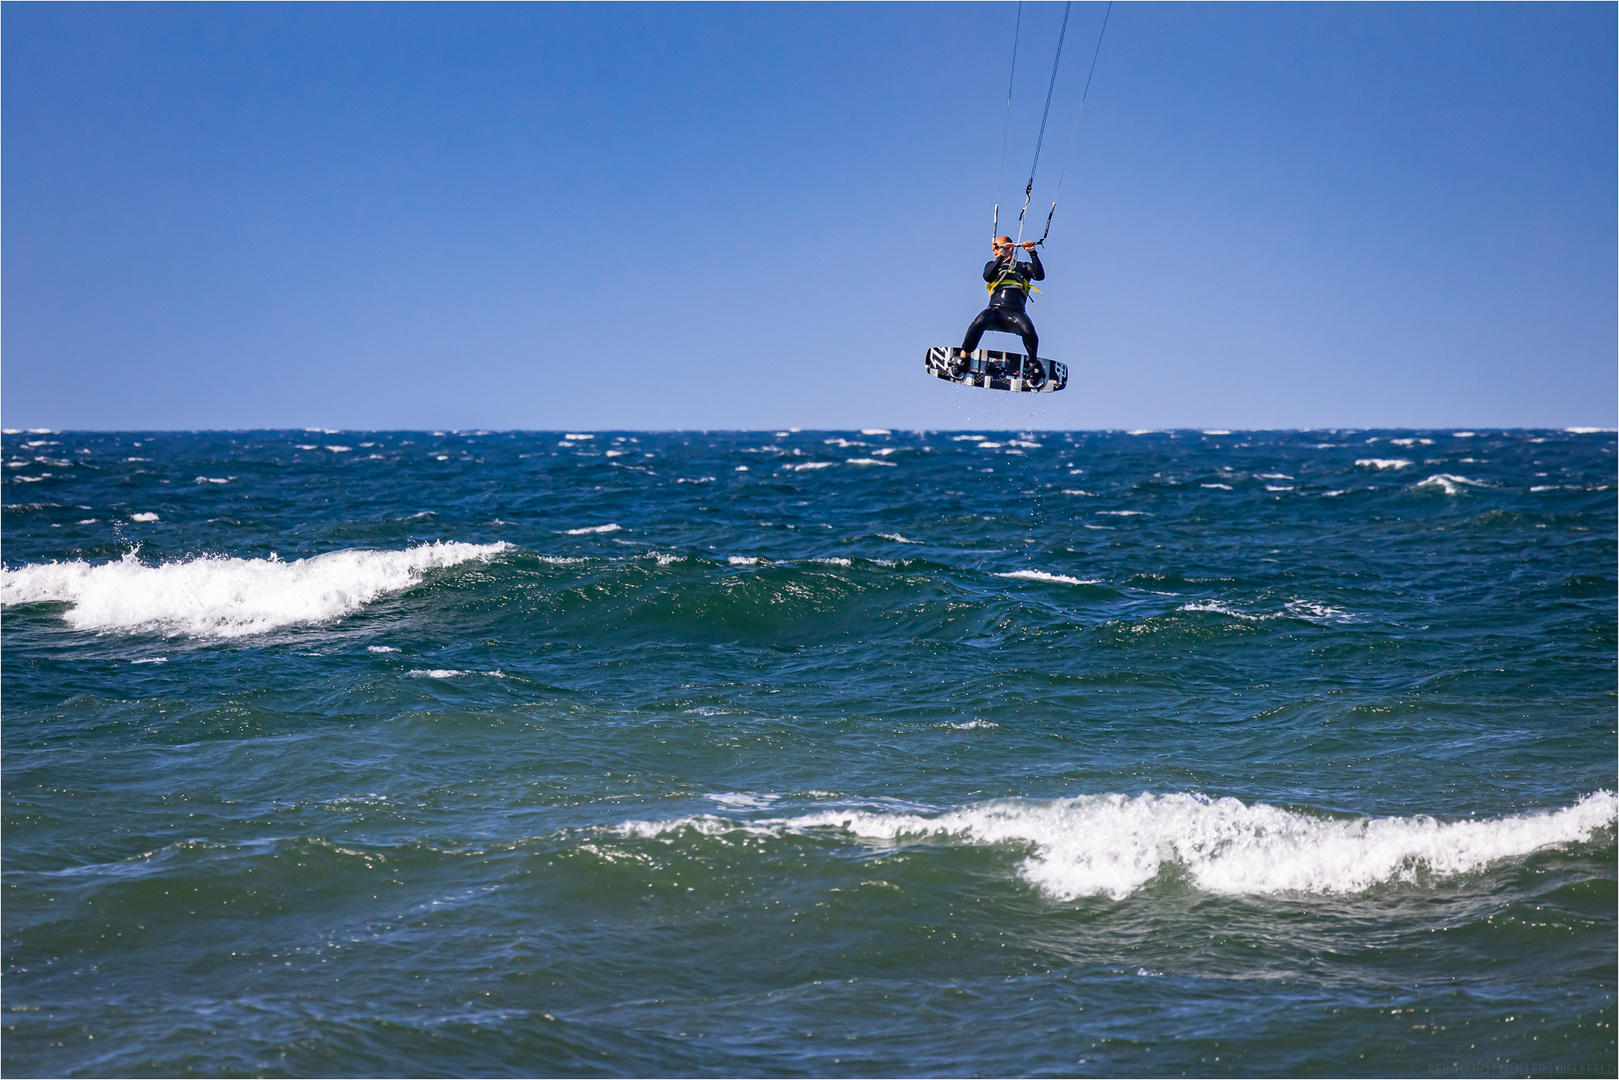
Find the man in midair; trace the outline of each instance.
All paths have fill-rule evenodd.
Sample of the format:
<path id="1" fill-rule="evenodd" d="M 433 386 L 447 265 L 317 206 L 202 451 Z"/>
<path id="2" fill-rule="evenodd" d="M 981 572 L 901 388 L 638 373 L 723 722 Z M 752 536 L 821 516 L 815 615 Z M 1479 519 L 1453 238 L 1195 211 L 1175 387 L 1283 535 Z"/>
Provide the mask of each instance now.
<path id="1" fill-rule="evenodd" d="M 1018 334 L 1022 339 L 1029 360 L 1037 358 L 1038 335 L 1024 308 L 1033 282 L 1045 279 L 1044 271 L 1033 240 L 1015 244 L 1009 236 L 998 236 L 993 242 L 993 258 L 984 266 L 983 277 L 991 293 L 988 307 L 975 318 L 967 330 L 960 350 L 966 355 L 976 349 L 983 332 L 993 330 Z M 1016 256 L 1018 246 L 1028 252 L 1031 261 L 1019 262 Z"/>

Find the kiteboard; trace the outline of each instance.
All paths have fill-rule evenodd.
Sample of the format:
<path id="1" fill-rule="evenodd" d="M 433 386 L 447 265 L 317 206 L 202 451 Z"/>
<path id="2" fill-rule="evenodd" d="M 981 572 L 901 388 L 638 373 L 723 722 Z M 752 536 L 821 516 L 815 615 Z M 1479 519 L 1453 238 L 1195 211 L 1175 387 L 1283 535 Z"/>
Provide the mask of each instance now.
<path id="1" fill-rule="evenodd" d="M 927 372 L 935 377 L 961 385 L 1016 392 L 1055 392 L 1066 388 L 1068 374 L 1064 364 L 1043 358 L 1032 360 L 1022 354 L 986 349 L 965 353 L 958 347 L 932 347 L 927 350 L 925 364 Z"/>

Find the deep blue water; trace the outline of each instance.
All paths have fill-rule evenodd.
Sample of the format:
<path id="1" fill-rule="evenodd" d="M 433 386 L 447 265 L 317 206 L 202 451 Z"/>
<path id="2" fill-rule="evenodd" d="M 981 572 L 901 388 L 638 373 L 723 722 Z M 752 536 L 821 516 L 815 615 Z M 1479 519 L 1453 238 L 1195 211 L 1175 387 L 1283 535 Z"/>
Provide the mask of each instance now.
<path id="1" fill-rule="evenodd" d="M 4 1068 L 7 1075 L 1610 1075 L 1616 1058 L 1616 436 L 1607 432 L 983 433 L 298 433 L 4 435 Z"/>

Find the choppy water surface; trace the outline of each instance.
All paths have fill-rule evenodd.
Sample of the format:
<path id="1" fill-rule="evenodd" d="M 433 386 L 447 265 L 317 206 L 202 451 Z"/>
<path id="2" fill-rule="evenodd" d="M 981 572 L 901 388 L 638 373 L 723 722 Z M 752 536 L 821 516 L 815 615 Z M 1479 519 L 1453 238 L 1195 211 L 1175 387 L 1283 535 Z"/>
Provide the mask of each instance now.
<path id="1" fill-rule="evenodd" d="M 8 1075 L 364 1074 L 1289 1075 L 1606 1073 L 1615 1058 L 1615 436 L 1600 432 L 436 434 L 432 433 L 7 434 L 4 438 L 4 1063 Z"/>

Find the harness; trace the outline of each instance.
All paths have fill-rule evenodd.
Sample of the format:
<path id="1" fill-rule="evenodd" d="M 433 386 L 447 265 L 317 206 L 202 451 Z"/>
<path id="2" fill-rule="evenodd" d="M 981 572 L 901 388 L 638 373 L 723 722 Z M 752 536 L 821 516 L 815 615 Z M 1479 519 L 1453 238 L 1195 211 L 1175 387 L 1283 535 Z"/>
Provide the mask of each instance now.
<path id="1" fill-rule="evenodd" d="M 1038 293 L 1042 291 L 1033 286 L 1025 274 L 1017 268 L 1020 264 L 1015 263 L 1002 272 L 995 281 L 986 285 L 986 290 L 993 295 L 996 290 L 1004 287 L 1021 289 L 1026 293 Z"/>

